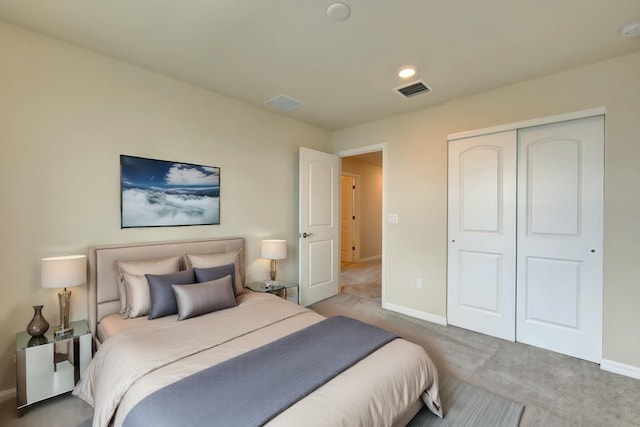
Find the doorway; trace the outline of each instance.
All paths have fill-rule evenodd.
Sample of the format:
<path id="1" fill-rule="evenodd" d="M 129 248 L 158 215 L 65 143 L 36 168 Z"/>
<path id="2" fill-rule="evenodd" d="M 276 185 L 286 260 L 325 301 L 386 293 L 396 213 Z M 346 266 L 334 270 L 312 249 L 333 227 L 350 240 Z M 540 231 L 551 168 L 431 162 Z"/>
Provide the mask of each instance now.
<path id="1" fill-rule="evenodd" d="M 383 212 L 384 188 L 384 144 L 340 153 L 342 174 L 341 199 L 341 285 L 349 286 L 349 292 L 358 292 L 359 283 L 379 295 L 378 301 L 384 304 Z M 375 284 L 371 282 L 371 277 L 376 277 Z M 378 270 L 375 275 L 370 274 L 372 270 Z M 370 289 L 373 285 L 377 289 Z"/>

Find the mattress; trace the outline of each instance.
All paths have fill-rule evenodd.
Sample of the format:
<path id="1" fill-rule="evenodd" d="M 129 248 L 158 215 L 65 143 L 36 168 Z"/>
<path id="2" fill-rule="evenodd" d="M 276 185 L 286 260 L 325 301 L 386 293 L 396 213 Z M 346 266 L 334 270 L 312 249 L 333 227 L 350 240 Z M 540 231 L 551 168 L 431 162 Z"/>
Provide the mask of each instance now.
<path id="1" fill-rule="evenodd" d="M 141 400 L 155 391 L 169 384 L 318 322 L 324 318 L 316 313 L 271 295 L 248 292 L 238 297 L 238 306 L 179 322 L 172 316 L 150 321 L 145 319 L 124 319 L 114 314 L 100 323 L 104 342 L 73 393 L 94 406 L 94 426 L 121 425 L 128 412 Z M 415 402 L 422 399 L 435 413 L 440 411 L 436 369 L 423 348 L 404 340 L 397 339 L 384 346 L 328 382 L 275 417 L 266 425 L 273 426 L 297 425 L 314 426 L 350 426 L 354 425 L 387 426 L 396 424 L 406 416 L 407 408 L 415 408 Z"/>

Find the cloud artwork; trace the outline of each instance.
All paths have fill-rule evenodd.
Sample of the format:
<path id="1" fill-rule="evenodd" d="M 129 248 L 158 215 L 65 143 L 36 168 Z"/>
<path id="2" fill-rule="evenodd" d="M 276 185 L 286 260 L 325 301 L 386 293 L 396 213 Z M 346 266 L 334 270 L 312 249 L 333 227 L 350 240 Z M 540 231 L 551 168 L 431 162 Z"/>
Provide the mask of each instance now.
<path id="1" fill-rule="evenodd" d="M 215 167 L 173 162 L 121 155 L 121 228 L 192 225 L 205 225 L 220 224 L 220 168 Z"/>

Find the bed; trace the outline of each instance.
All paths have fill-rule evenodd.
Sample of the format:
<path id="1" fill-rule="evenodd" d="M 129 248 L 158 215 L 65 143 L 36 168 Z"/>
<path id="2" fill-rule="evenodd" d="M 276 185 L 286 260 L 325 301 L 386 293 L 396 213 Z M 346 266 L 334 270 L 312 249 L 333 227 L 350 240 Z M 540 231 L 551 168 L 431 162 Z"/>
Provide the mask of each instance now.
<path id="1" fill-rule="evenodd" d="M 327 319 L 310 310 L 271 294 L 257 293 L 244 288 L 244 238 L 226 238 L 102 246 L 89 249 L 89 323 L 98 349 L 73 393 L 94 407 L 93 426 L 116 426 L 171 425 L 170 416 L 194 417 L 180 424 L 196 424 L 206 419 L 208 425 L 327 426 L 404 426 L 424 405 L 441 417 L 437 370 L 423 348 L 353 319 Z M 168 288 L 163 286 L 176 279 L 171 285 L 179 312 L 162 311 L 165 301 L 157 297 Z M 194 285 L 176 278 L 196 273 L 205 278 Z M 351 351 L 351 343 L 374 348 Z M 322 369 L 336 371 L 320 379 Z M 135 293 L 148 288 L 149 296 Z M 330 347 L 331 342 L 338 343 L 339 348 Z"/>

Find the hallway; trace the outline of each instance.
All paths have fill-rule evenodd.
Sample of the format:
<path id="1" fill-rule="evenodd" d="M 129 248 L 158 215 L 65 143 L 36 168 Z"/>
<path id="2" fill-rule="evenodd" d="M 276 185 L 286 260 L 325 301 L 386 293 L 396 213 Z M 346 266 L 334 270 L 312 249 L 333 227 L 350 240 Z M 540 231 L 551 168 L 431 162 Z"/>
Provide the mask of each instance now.
<path id="1" fill-rule="evenodd" d="M 381 260 L 376 260 L 358 263 L 353 263 L 345 262 L 341 263 L 340 286 L 340 292 L 358 297 L 364 300 L 370 301 L 381 307 Z"/>

